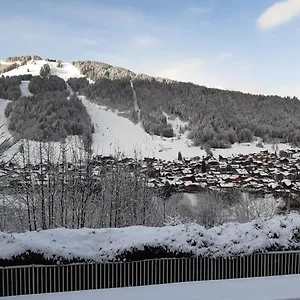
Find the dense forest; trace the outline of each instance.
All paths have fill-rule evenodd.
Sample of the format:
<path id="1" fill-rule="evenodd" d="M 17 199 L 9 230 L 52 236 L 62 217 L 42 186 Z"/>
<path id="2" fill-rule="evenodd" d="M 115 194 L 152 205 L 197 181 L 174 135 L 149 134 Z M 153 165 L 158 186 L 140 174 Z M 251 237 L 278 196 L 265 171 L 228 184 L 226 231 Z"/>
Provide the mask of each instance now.
<path id="1" fill-rule="evenodd" d="M 190 83 L 179 82 L 150 77 L 145 75 L 137 75 L 129 71 L 125 72 L 122 68 L 113 67 L 105 64 L 93 62 L 76 62 L 75 66 L 79 67 L 84 74 L 94 80 L 95 84 L 81 85 L 78 89 L 79 93 L 85 95 L 93 101 L 99 104 L 106 105 L 119 111 L 130 111 L 129 117 L 134 121 L 138 120 L 132 92 L 136 93 L 140 117 L 145 129 L 149 133 L 170 137 L 174 135 L 163 113 L 178 116 L 183 121 L 187 121 L 190 125 L 186 128 L 189 132 L 189 137 L 193 140 L 195 145 L 201 145 L 207 147 L 227 148 L 236 142 L 249 142 L 255 137 L 260 137 L 266 142 L 289 142 L 295 145 L 300 146 L 300 101 L 296 98 L 273 96 L 255 95 L 233 91 L 208 88 Z"/>
<path id="2" fill-rule="evenodd" d="M 23 75 L 9 78 L 4 77 L 0 78 L 0 96 L 7 99 L 14 100 L 7 105 L 4 113 L 8 120 L 8 128 L 15 138 L 23 138 L 38 141 L 60 141 L 70 135 L 79 135 L 83 136 L 86 143 L 91 143 L 91 135 L 93 128 L 90 117 L 80 99 L 75 95 L 69 96 L 66 82 L 61 78 L 54 75 L 50 75 L 50 66 L 46 64 L 40 69 L 40 76 Z M 21 97 L 20 85 L 22 80 L 30 80 L 28 87 L 33 96 L 29 97 Z"/>
<path id="3" fill-rule="evenodd" d="M 75 96 L 72 96 L 69 101 L 64 93 L 59 91 L 47 92 L 29 97 L 22 97 L 17 101 L 9 103 L 5 110 L 5 115 L 9 118 L 9 122 L 8 126 L 10 131 L 15 133 L 15 136 L 31 140 L 42 141 L 59 141 L 69 135 L 90 135 L 92 128 L 91 120 L 84 106 L 79 98 Z"/>

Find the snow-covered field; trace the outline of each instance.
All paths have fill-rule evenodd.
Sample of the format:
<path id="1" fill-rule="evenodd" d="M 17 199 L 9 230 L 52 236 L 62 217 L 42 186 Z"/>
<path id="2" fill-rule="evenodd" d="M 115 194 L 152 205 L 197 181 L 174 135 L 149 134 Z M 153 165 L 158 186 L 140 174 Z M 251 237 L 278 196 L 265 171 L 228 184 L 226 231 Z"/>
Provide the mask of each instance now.
<path id="1" fill-rule="evenodd" d="M 165 285 L 144 287 L 125 288 L 101 290 L 52 294 L 5 297 L 1 299 L 14 300 L 30 300 L 80 300 L 84 299 L 93 300 L 154 300 L 221 300 L 289 300 L 293 299 L 295 300 L 300 298 L 300 275 L 293 275 L 291 276 L 286 276 L 262 278 L 258 278 L 216 281 L 212 281 L 193 283 L 185 283 Z"/>
<path id="2" fill-rule="evenodd" d="M 50 65 L 51 71 L 51 75 L 56 75 L 66 80 L 70 78 L 71 77 L 81 77 L 80 71 L 74 66 L 70 63 L 64 63 L 62 64 L 62 68 L 58 68 L 56 62 L 48 62 L 44 60 L 38 60 L 34 63 L 31 61 L 24 65 L 2 74 L 2 75 L 7 76 L 16 76 L 26 74 L 31 74 L 34 76 L 39 75 L 40 70 L 42 66 L 46 63 Z"/>
<path id="3" fill-rule="evenodd" d="M 93 229 L 88 228 L 76 229 L 68 229 L 60 228 L 34 232 L 16 233 L 11 234 L 0 232 L 0 258 L 7 259 L 30 251 L 43 254 L 45 258 L 85 259 L 99 262 L 117 260 L 122 253 L 131 252 L 135 249 L 143 250 L 145 246 L 168 249 L 172 252 L 190 253 L 201 256 L 228 256 L 242 254 L 251 254 L 256 251 L 265 251 L 268 247 L 274 250 L 291 249 L 300 249 L 299 231 L 300 225 L 300 217 L 297 213 L 284 216 L 276 216 L 267 221 L 257 220 L 247 223 L 228 223 L 221 226 L 208 229 L 196 224 L 190 224 L 161 227 L 148 227 L 138 226 L 125 228 Z"/>
<path id="4" fill-rule="evenodd" d="M 206 155 L 205 150 L 192 146 L 192 141 L 187 138 L 188 132 L 180 134 L 180 127 L 187 125 L 178 118 L 173 119 L 165 114 L 168 121 L 172 126 L 177 137 L 172 138 L 166 138 L 158 136 L 152 136 L 146 133 L 140 124 L 134 124 L 129 120 L 106 108 L 97 105 L 88 101 L 85 97 L 81 97 L 84 104 L 87 108 L 95 128 L 93 147 L 95 153 L 106 155 L 114 155 L 118 152 L 131 157 L 154 157 L 165 160 L 172 160 L 177 159 L 179 150 L 184 157 L 193 157 L 197 156 L 201 157 Z M 31 61 L 24 65 L 3 74 L 5 76 L 13 76 L 25 74 L 39 75 L 40 68 L 46 63 L 49 63 L 52 75 L 56 75 L 66 80 L 71 77 L 78 77 L 83 76 L 77 68 L 70 63 L 63 63 L 61 68 L 56 67 L 58 63 L 41 60 L 34 63 Z M 225 157 L 232 156 L 236 154 L 245 154 L 256 153 L 266 149 L 274 153 L 273 145 L 265 145 L 264 149 L 256 146 L 257 142 L 252 143 L 238 144 L 233 145 L 231 149 L 213 149 L 212 151 L 217 158 L 220 154 Z M 30 96 L 28 89 L 28 81 L 23 81 L 20 87 L 23 96 Z M 1 124 L 6 123 L 3 113 L 6 103 L 1 100 L 0 109 Z M 291 148 L 286 144 L 278 144 L 278 150 Z M 12 155 L 17 147 L 7 153 L 8 157 Z"/>
<path id="5" fill-rule="evenodd" d="M 233 156 L 237 154 L 243 154 L 245 155 L 253 153 L 258 153 L 264 150 L 268 150 L 271 154 L 275 152 L 273 144 L 264 144 L 264 148 L 258 147 L 257 145 L 257 141 L 254 141 L 250 143 L 238 143 L 234 144 L 231 148 L 225 149 L 212 149 L 213 154 L 216 158 L 220 155 L 224 157 L 228 157 Z M 283 143 L 279 143 L 277 144 L 276 145 L 277 151 L 290 149 L 294 148 L 291 145 Z"/>

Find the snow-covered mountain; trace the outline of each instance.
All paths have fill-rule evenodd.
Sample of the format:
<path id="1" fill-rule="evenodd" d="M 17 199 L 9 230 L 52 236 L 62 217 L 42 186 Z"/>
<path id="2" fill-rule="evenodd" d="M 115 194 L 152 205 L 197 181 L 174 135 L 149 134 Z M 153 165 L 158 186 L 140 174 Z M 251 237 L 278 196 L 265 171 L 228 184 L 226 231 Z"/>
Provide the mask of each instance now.
<path id="1" fill-rule="evenodd" d="M 179 151 L 181 152 L 184 157 L 193 157 L 197 156 L 201 157 L 207 153 L 199 147 L 193 146 L 193 142 L 188 138 L 188 131 L 180 134 L 180 128 L 188 124 L 182 121 L 177 117 L 175 118 L 166 114 L 167 122 L 172 126 L 175 136 L 171 138 L 148 134 L 144 129 L 140 121 L 135 124 L 115 110 L 114 111 L 106 107 L 98 105 L 90 101 L 84 96 L 80 96 L 81 99 L 91 117 L 92 122 L 95 128 L 93 135 L 93 146 L 94 153 L 105 155 L 116 154 L 118 151 L 126 156 L 151 157 L 156 157 L 161 159 L 170 160 L 176 159 Z M 7 76 L 15 76 L 27 74 L 38 75 L 42 66 L 46 63 L 50 65 L 51 71 L 50 75 L 56 75 L 66 80 L 72 77 L 84 77 L 80 70 L 74 64 L 63 62 L 62 67 L 58 67 L 56 62 L 51 62 L 43 60 L 31 60 L 26 63 L 1 75 Z M 218 155 L 229 156 L 239 153 L 245 153 L 260 152 L 262 149 L 256 145 L 257 141 L 251 143 L 235 144 L 229 149 L 213 149 L 214 154 Z M 1 130 L 5 133 L 3 138 L 11 136 L 7 128 L 7 120 L 4 114 L 4 110 L 9 100 L 5 99 L 0 99 L 0 121 L 3 126 Z M 20 88 L 23 96 L 30 96 L 31 94 L 28 89 L 29 81 L 22 81 Z M 16 152 L 18 148 L 18 144 L 12 147 L 6 154 L 8 158 Z M 287 144 L 278 144 L 278 149 L 290 148 Z M 272 145 L 265 145 L 265 148 L 273 152 Z M 77 137 L 71 137 L 68 139 L 70 143 Z M 121 69 L 126 76 L 125 69 Z M 91 83 L 94 81 L 88 78 Z M 29 142 L 34 145 L 35 142 Z M 114 70 L 115 73 L 119 70 Z"/>

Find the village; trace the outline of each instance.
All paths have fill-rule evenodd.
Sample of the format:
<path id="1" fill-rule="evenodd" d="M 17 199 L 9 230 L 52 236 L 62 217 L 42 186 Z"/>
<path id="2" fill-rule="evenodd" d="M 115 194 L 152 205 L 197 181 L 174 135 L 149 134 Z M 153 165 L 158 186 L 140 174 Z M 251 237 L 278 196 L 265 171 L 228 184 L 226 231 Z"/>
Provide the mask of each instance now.
<path id="1" fill-rule="evenodd" d="M 237 155 L 226 159 L 220 155 L 218 159 L 211 157 L 204 160 L 186 160 L 169 162 L 161 161 L 152 161 L 152 166 L 156 172 L 151 176 L 150 183 L 154 186 L 160 187 L 166 183 L 176 187 L 177 191 L 190 192 L 196 192 L 205 189 L 229 189 L 238 188 L 244 191 L 265 194 L 272 194 L 275 196 L 280 196 L 289 194 L 300 195 L 300 151 L 295 149 L 282 151 L 278 154 L 274 153 L 269 153 L 267 150 L 247 155 Z"/>
<path id="2" fill-rule="evenodd" d="M 221 156 L 217 158 L 212 157 L 187 159 L 183 158 L 179 160 L 169 161 L 161 160 L 154 158 L 144 158 L 142 162 L 131 158 L 121 158 L 117 159 L 111 156 L 96 156 L 91 161 L 91 169 L 95 180 L 100 179 L 104 168 L 111 168 L 118 164 L 128 167 L 128 170 L 133 170 L 137 165 L 143 175 L 147 176 L 149 182 L 149 186 L 158 189 L 163 189 L 167 186 L 171 187 L 174 192 L 196 193 L 208 189 L 226 190 L 237 188 L 247 192 L 252 192 L 264 194 L 272 194 L 278 197 L 289 194 L 296 195 L 300 195 L 300 150 L 296 149 L 282 151 L 278 154 L 264 151 L 247 155 L 237 155 L 233 157 L 226 158 Z M 11 161 L 8 165 L 3 163 L 0 166 L 0 184 L 2 191 L 9 190 L 23 185 L 25 180 L 30 178 L 30 181 L 36 184 L 42 184 L 47 181 L 49 167 L 47 164 L 39 165 L 26 165 L 23 169 Z M 86 167 L 83 163 L 81 166 L 69 162 L 66 169 L 70 172 L 81 169 L 81 174 L 85 172 Z M 66 167 L 60 164 L 55 172 L 58 177 L 62 174 Z"/>

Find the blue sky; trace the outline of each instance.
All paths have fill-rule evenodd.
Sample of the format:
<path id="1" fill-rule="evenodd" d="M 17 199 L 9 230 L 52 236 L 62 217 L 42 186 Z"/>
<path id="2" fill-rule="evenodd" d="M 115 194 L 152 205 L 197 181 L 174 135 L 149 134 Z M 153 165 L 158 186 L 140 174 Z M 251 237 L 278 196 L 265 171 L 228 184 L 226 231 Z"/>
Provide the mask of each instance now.
<path id="1" fill-rule="evenodd" d="M 134 71 L 221 88 L 237 89 L 249 92 L 300 96 L 300 0 L 253 0 L 249 1 L 239 0 L 154 0 L 150 1 L 138 0 L 81 0 L 28 0 L 24 1 L 14 0 L 1 0 L 0 24 L 2 28 L 0 59 L 15 55 L 36 54 L 46 57 L 62 59 L 66 61 L 79 60 L 95 60 L 125 67 Z"/>

